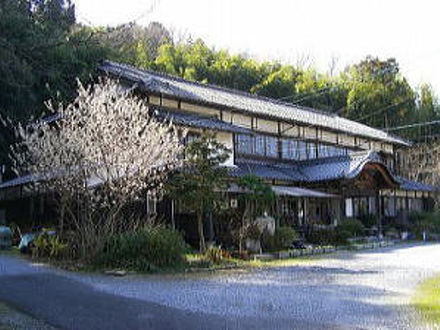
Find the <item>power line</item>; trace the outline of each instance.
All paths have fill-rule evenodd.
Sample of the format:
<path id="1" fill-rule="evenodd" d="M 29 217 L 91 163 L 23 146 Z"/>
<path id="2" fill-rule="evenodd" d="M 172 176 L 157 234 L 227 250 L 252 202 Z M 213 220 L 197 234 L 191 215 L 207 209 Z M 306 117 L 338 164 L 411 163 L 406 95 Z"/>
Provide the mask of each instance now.
<path id="1" fill-rule="evenodd" d="M 297 104 L 303 101 L 311 98 L 316 96 L 324 94 L 328 92 L 328 90 L 332 89 L 334 87 L 330 87 L 328 88 L 327 89 L 327 90 L 322 91 L 318 93 L 313 93 L 315 94 L 311 95 L 298 99 L 291 101 L 291 103 L 296 104 Z"/>
<path id="2" fill-rule="evenodd" d="M 136 22 L 141 19 L 149 15 L 155 11 L 156 7 L 160 4 L 161 0 L 153 0 L 153 1 L 150 7 L 144 12 L 140 15 L 134 18 L 133 20 L 129 21 L 130 22 Z"/>
<path id="3" fill-rule="evenodd" d="M 433 120 L 435 121 L 417 123 L 409 124 L 395 127 L 389 128 L 384 128 L 384 130 L 389 131 L 393 131 L 403 129 L 416 127 L 427 126 L 438 124 L 440 124 L 440 120 Z"/>
<path id="4" fill-rule="evenodd" d="M 408 98 L 404 100 L 403 101 L 388 105 L 388 106 L 381 108 L 374 112 L 366 115 L 362 117 L 358 118 L 353 118 L 352 120 L 360 121 L 370 117 L 374 115 L 378 114 L 384 111 L 400 105 L 405 103 L 411 100 L 413 98 Z"/>
<path id="5" fill-rule="evenodd" d="M 315 94 L 321 91 L 326 90 L 331 88 L 333 87 L 326 87 L 318 89 L 317 89 L 310 92 L 301 93 L 304 94 Z M 278 101 L 280 101 L 292 98 L 293 97 L 298 96 L 298 94 L 296 93 L 294 94 L 293 94 L 276 99 Z M 294 101 L 289 101 L 292 103 L 296 100 L 292 100 Z"/>

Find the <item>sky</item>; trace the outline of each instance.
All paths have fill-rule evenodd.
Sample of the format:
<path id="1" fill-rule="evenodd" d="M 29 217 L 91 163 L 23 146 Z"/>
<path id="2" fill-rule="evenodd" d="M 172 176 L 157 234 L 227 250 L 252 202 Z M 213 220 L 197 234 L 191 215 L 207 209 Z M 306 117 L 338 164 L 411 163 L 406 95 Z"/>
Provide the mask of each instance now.
<path id="1" fill-rule="evenodd" d="M 208 45 L 217 49 L 227 49 L 233 53 L 245 53 L 259 60 L 276 60 L 293 64 L 302 63 L 306 59 L 322 71 L 328 71 L 331 62 L 336 61 L 337 69 L 342 69 L 348 64 L 357 62 L 369 55 L 377 56 L 383 59 L 394 57 L 399 63 L 403 74 L 414 87 L 424 82 L 432 84 L 436 94 L 440 96 L 440 43 L 438 39 L 440 28 L 440 1 L 430 0 L 275 0 L 268 1 L 254 0 L 74 0 L 77 11 L 77 20 L 88 25 L 104 25 L 113 26 L 135 20 L 139 25 L 147 25 L 154 20 L 160 22 L 170 29 L 177 35 L 203 39 Z"/>

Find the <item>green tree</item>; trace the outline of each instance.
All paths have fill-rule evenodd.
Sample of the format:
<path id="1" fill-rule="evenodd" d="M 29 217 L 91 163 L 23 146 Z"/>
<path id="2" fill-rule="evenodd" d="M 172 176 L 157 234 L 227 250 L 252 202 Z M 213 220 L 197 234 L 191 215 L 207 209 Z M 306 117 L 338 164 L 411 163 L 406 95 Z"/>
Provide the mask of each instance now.
<path id="1" fill-rule="evenodd" d="M 172 44 L 173 42 L 171 33 L 161 24 L 157 22 L 152 22 L 146 28 L 133 23 L 125 24 L 114 27 L 100 28 L 98 36 L 100 42 L 110 51 L 108 55 L 111 59 L 144 68 L 154 68 L 154 62 L 158 55 L 159 48 L 165 44 Z"/>
<path id="2" fill-rule="evenodd" d="M 197 221 L 197 226 L 199 237 L 199 246 L 201 252 L 205 252 L 206 248 L 203 226 L 205 216 L 209 213 L 214 211 L 222 199 L 221 190 L 226 186 L 227 171 L 225 167 L 221 166 L 228 158 L 230 151 L 222 144 L 216 141 L 214 133 L 204 133 L 200 138 L 190 143 L 185 150 L 186 160 L 184 168 L 169 181 L 167 190 L 172 198 L 180 201 L 190 209 L 195 210 Z"/>
<path id="3" fill-rule="evenodd" d="M 342 114 L 346 117 L 365 123 L 374 127 L 384 128 L 401 124 L 408 123 L 408 119 L 415 107 L 415 94 L 405 78 L 400 73 L 399 66 L 395 59 L 388 59 L 384 61 L 377 58 L 369 57 L 357 64 L 350 66 L 341 76 L 341 83 L 345 84 L 347 89 L 347 106 Z"/>
<path id="4" fill-rule="evenodd" d="M 252 92 L 261 95 L 278 99 L 285 98 L 286 101 L 288 101 L 298 93 L 296 86 L 298 82 L 301 72 L 293 67 L 291 66 L 282 66 L 278 64 L 274 66 L 274 71 L 272 72 L 261 81 L 252 88 Z"/>
<path id="5" fill-rule="evenodd" d="M 44 101 L 51 99 L 68 103 L 75 95 L 77 76 L 84 81 L 89 80 L 100 60 L 106 57 L 106 51 L 96 40 L 94 30 L 75 25 L 75 18 L 74 7 L 70 1 L 60 0 L 5 0 L 0 3 L 0 67 L 0 114 L 4 117 L 9 117 L 14 122 L 20 121 L 25 122 L 42 115 L 44 111 Z M 10 132 L 2 127 L 0 131 L 0 164 L 8 164 L 7 156 L 10 144 L 14 139 Z"/>
<path id="6" fill-rule="evenodd" d="M 240 195 L 240 199 L 244 204 L 244 209 L 241 218 L 240 228 L 238 228 L 238 233 L 239 251 L 242 251 L 242 244 L 250 225 L 253 225 L 253 221 L 257 216 L 261 215 L 270 208 L 270 207 L 275 200 L 275 195 L 270 185 L 264 182 L 264 180 L 251 173 L 240 178 L 237 183 L 243 190 L 243 194 Z"/>

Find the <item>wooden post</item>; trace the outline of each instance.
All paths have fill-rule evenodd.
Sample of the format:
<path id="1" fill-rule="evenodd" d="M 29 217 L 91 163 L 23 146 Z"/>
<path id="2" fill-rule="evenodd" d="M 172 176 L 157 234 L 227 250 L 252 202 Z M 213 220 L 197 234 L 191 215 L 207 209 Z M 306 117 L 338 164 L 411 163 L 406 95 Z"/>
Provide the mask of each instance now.
<path id="1" fill-rule="evenodd" d="M 377 216 L 378 228 L 378 236 L 381 237 L 382 235 L 382 215 L 380 211 L 380 207 L 379 202 L 380 204 L 379 190 L 376 190 L 375 195 L 375 212 Z"/>
<path id="2" fill-rule="evenodd" d="M 172 229 L 174 230 L 176 229 L 175 222 L 175 202 L 172 198 L 171 203 L 171 221 Z"/>

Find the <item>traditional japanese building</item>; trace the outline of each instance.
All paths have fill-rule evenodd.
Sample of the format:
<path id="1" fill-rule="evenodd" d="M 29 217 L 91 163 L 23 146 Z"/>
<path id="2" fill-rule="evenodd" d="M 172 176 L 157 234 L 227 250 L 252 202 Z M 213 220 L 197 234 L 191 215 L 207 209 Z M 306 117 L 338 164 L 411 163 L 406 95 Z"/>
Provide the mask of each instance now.
<path id="1" fill-rule="evenodd" d="M 233 179 L 248 174 L 254 174 L 269 183 L 278 198 L 274 212 L 285 215 L 295 227 L 310 224 L 331 225 L 343 217 L 357 217 L 363 215 L 376 215 L 379 225 L 391 219 L 404 219 L 411 210 L 426 210 L 432 206 L 433 187 L 399 177 L 396 153 L 400 148 L 409 148 L 411 143 L 397 136 L 333 114 L 239 91 L 201 83 L 192 82 L 179 78 L 122 64 L 106 61 L 99 67 L 102 72 L 120 80 L 124 84 L 135 87 L 138 94 L 145 98 L 156 116 L 172 119 L 175 124 L 189 128 L 188 140 L 194 139 L 205 130 L 214 131 L 218 140 L 232 151 L 229 159 L 225 162 L 231 178 L 231 187 L 228 198 L 231 205 L 236 206 L 238 190 L 234 190 Z M 0 184 L 0 200 L 8 200 L 20 193 L 21 187 L 33 178 L 20 178 Z M 173 204 L 172 213 L 173 218 L 184 212 Z M 149 212 L 156 212 L 156 206 L 154 202 L 149 202 Z"/>

